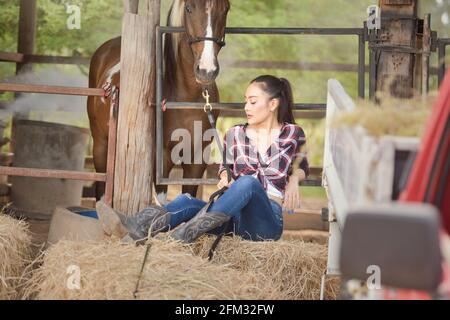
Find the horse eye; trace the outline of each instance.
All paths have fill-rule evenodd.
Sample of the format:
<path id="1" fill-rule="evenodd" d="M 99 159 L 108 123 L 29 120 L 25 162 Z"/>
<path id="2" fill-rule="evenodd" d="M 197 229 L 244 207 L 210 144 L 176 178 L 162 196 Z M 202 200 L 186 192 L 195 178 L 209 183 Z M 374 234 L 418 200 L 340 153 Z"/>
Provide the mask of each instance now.
<path id="1" fill-rule="evenodd" d="M 186 5 L 185 8 L 188 13 L 192 13 L 192 9 L 190 5 Z"/>

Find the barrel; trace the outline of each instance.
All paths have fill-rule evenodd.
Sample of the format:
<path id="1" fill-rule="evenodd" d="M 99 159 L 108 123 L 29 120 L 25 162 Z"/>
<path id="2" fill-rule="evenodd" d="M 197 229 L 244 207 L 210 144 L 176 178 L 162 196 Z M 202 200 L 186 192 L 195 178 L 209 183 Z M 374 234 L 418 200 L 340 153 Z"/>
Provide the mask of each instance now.
<path id="1" fill-rule="evenodd" d="M 13 167 L 84 171 L 85 154 L 89 135 L 88 129 L 60 124 L 28 120 L 17 120 Z M 56 207 L 80 206 L 83 188 L 83 182 L 74 180 L 26 177 L 13 176 L 11 180 L 11 194 L 12 208 L 27 218 L 50 219 Z"/>

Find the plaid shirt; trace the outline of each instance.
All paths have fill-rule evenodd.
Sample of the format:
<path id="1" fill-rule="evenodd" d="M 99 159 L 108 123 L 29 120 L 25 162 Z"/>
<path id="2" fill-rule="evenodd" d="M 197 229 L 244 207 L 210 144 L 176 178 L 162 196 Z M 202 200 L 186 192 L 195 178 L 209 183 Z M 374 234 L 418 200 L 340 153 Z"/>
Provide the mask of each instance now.
<path id="1" fill-rule="evenodd" d="M 279 136 L 268 149 L 265 154 L 260 154 L 252 144 L 246 133 L 247 125 L 240 125 L 233 127 L 227 131 L 224 140 L 224 158 L 231 169 L 233 180 L 244 175 L 251 175 L 258 179 L 266 191 L 272 195 L 284 197 L 284 193 L 288 180 L 289 175 L 292 171 L 292 165 L 297 156 L 303 157 L 299 167 L 305 171 L 307 176 L 309 173 L 309 165 L 307 159 L 301 152 L 301 148 L 306 142 L 305 135 L 302 129 L 297 125 L 285 123 L 281 128 Z M 226 169 L 222 164 L 219 170 L 219 175 Z"/>

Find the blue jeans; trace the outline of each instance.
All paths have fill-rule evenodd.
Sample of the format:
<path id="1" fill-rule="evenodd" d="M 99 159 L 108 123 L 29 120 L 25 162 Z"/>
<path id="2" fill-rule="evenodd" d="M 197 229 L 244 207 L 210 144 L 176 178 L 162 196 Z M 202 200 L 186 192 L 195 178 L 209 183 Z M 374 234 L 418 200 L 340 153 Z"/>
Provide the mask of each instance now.
<path id="1" fill-rule="evenodd" d="M 280 239 L 283 229 L 283 222 L 282 209 L 280 205 L 274 201 L 269 199 L 266 192 L 258 180 L 251 176 L 242 176 L 234 182 L 226 192 L 217 200 L 214 203 L 208 211 L 215 212 L 221 212 L 229 215 L 232 220 L 234 233 L 245 239 L 255 241 L 272 240 L 276 240 Z M 179 196 L 164 207 L 171 213 L 170 227 L 172 229 L 184 222 L 186 222 L 193 218 L 207 203 L 201 200 L 194 198 L 188 194 L 184 194 Z M 220 228 L 210 232 L 216 234 L 221 231 Z"/>

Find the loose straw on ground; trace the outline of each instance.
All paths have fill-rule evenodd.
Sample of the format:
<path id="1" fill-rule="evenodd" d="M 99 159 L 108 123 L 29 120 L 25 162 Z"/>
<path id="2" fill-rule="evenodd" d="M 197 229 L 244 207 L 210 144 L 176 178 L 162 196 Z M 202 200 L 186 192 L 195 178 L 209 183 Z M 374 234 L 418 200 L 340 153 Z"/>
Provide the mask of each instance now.
<path id="1" fill-rule="evenodd" d="M 30 262 L 31 250 L 31 236 L 29 232 L 27 223 L 10 217 L 0 212 L 0 300 L 7 300 L 19 298 L 19 286 L 23 271 Z"/>
<path id="2" fill-rule="evenodd" d="M 46 251 L 42 258 L 43 265 L 36 270 L 26 286 L 25 298 L 40 299 L 134 299 L 133 295 L 141 268 L 146 247 L 115 242 L 97 243 L 81 243 L 62 241 Z M 285 299 L 284 295 L 276 289 L 271 282 L 250 271 L 242 272 L 225 265 L 213 264 L 202 258 L 193 255 L 190 248 L 169 240 L 163 241 L 152 238 L 150 252 L 140 282 L 136 299 L 262 299 Z"/>
<path id="3" fill-rule="evenodd" d="M 277 290 L 283 293 L 286 299 L 319 299 L 321 280 L 327 265 L 327 247 L 319 244 L 304 242 L 300 240 L 284 240 L 268 242 L 259 242 L 245 241 L 238 237 L 224 237 L 214 255 L 213 262 L 219 265 L 227 265 L 241 272 L 250 272 L 259 274 L 263 277 L 270 280 Z M 203 236 L 195 245 L 193 249 L 194 253 L 202 257 L 207 257 L 211 245 L 215 238 L 208 236 Z M 336 299 L 339 293 L 339 282 L 335 279 L 330 279 L 326 284 L 325 299 Z"/>

